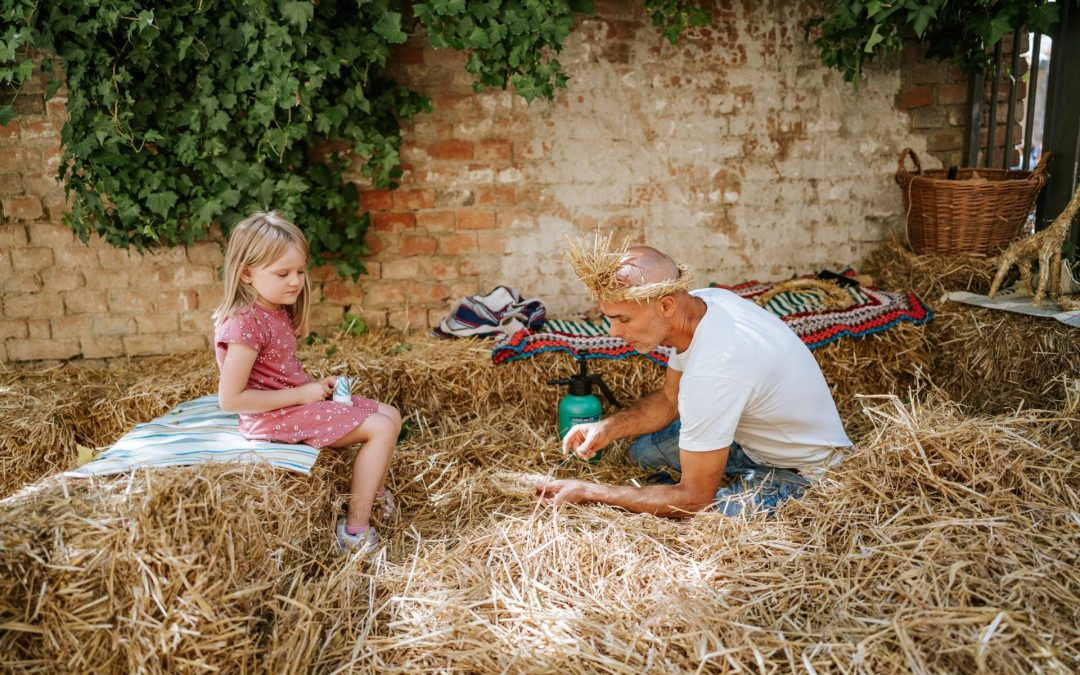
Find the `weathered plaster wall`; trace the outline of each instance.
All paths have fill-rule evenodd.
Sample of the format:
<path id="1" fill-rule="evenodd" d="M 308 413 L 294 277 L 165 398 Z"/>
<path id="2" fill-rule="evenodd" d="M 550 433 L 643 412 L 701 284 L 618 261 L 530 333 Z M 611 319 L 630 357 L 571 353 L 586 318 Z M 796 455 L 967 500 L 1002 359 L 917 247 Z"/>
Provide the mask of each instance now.
<path id="1" fill-rule="evenodd" d="M 431 49 L 419 37 L 396 54 L 394 76 L 432 97 L 435 111 L 407 122 L 402 152 L 406 173 L 397 191 L 367 190 L 362 199 L 372 214 L 369 271 L 359 284 L 337 280 L 329 270 L 317 270 L 316 330 L 333 331 L 347 310 L 363 316 L 371 326 L 425 328 L 439 321 L 452 300 L 506 283 L 544 300 L 554 314 L 587 308 L 587 298 L 560 256 L 561 240 L 601 230 L 659 246 L 693 267 L 700 282 L 779 277 L 856 263 L 900 218 L 900 196 L 892 178 L 899 149 L 909 145 L 925 156 L 927 128 L 912 132 L 910 115 L 898 105 L 901 70 L 882 68 L 871 71 L 858 91 L 821 65 L 801 36 L 812 2 L 719 2 L 713 26 L 692 31 L 676 46 L 669 45 L 648 22 L 639 3 L 597 2 L 597 17 L 581 19 L 558 58 L 572 79 L 554 102 L 527 103 L 508 92 L 473 93 L 462 54 Z M 23 116 L 0 130 L 0 273 L 3 309 L 0 360 L 100 357 L 171 352 L 206 347 L 218 291 L 215 272 L 221 254 L 213 243 L 148 255 L 117 251 L 95 240 L 85 247 L 62 227 L 63 193 L 54 183 L 63 97 L 38 108 L 26 102 Z"/>

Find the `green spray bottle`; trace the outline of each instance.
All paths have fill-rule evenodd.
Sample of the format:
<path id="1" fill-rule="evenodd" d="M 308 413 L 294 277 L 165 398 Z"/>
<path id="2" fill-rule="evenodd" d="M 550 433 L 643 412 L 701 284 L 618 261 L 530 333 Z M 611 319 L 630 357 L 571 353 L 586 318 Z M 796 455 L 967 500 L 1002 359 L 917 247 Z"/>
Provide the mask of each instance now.
<path id="1" fill-rule="evenodd" d="M 599 375 L 587 373 L 587 360 L 577 356 L 580 372 L 567 378 L 549 379 L 548 384 L 568 386 L 568 394 L 561 399 L 558 408 L 558 429 L 561 440 L 574 425 L 599 421 L 602 416 L 602 405 L 598 397 L 592 394 L 593 385 L 597 386 L 611 404 L 615 406 L 619 405 L 613 394 Z M 589 462 L 594 463 L 600 459 L 602 452 L 598 452 Z"/>

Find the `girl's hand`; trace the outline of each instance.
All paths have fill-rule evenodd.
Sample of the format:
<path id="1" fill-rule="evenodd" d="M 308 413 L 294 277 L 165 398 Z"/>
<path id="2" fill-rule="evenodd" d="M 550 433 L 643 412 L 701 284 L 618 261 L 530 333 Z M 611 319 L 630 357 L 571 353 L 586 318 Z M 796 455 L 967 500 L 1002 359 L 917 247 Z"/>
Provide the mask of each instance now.
<path id="1" fill-rule="evenodd" d="M 325 400 L 331 396 L 333 388 L 332 378 L 324 378 L 324 379 L 308 383 L 296 388 L 298 393 L 299 405 L 307 404 Z"/>

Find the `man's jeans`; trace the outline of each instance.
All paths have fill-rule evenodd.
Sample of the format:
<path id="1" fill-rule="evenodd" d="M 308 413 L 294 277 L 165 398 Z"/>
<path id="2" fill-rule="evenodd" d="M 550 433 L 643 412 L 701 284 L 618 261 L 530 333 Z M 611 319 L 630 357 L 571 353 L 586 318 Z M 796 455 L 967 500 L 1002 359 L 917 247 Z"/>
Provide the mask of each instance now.
<path id="1" fill-rule="evenodd" d="M 767 511 L 771 517 L 779 505 L 788 498 L 801 496 L 810 481 L 792 470 L 761 465 L 749 458 L 736 442 L 731 443 L 724 473 L 733 479 L 729 484 L 718 489 L 715 495 L 715 509 L 728 516 L 749 515 L 756 511 Z M 681 472 L 678 442 L 681 424 L 679 419 L 664 429 L 639 437 L 629 448 L 632 459 L 645 468 L 656 468 L 669 467 Z"/>

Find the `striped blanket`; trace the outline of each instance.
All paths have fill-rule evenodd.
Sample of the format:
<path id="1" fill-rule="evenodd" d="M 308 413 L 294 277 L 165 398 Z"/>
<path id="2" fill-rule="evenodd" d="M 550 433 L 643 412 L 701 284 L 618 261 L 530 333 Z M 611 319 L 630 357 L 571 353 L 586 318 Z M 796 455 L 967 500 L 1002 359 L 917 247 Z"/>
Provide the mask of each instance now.
<path id="1" fill-rule="evenodd" d="M 135 468 L 176 466 L 215 462 L 267 462 L 276 467 L 309 475 L 320 450 L 307 446 L 246 440 L 238 431 L 238 415 L 221 411 L 215 394 L 180 404 L 167 414 L 145 423 L 139 424 L 91 461 L 65 473 L 64 476 L 83 477 L 121 473 Z"/>
<path id="2" fill-rule="evenodd" d="M 922 324 L 932 319 L 932 312 L 914 293 L 885 291 L 853 284 L 843 288 L 851 297 L 851 305 L 843 309 L 831 310 L 823 308 L 820 297 L 812 292 L 793 290 L 780 292 L 765 305 L 765 309 L 777 315 L 813 350 L 845 337 L 859 338 L 886 330 L 902 322 Z M 598 322 L 563 320 L 547 320 L 539 331 L 522 330 L 512 335 L 500 336 L 495 343 L 491 357 L 496 364 L 530 357 L 547 351 L 562 351 L 576 357 L 615 359 L 627 358 L 639 354 L 622 340 L 608 335 L 609 321 L 605 318 Z M 752 301 L 772 289 L 777 284 L 752 281 L 734 286 L 711 285 L 729 290 Z M 672 350 L 666 346 L 643 356 L 665 366 Z M 854 276 L 850 271 L 844 276 Z"/>
<path id="3" fill-rule="evenodd" d="M 832 310 L 822 309 L 819 297 L 815 293 L 795 290 L 778 293 L 765 305 L 766 309 L 780 317 L 812 351 L 844 337 L 859 338 L 881 332 L 901 323 L 924 324 L 933 318 L 932 312 L 914 293 L 905 291 L 886 291 L 857 285 L 843 287 L 852 299 L 852 304 L 845 308 Z M 729 290 L 751 301 L 775 287 L 774 283 L 752 281 L 734 286 L 711 285 Z"/>

